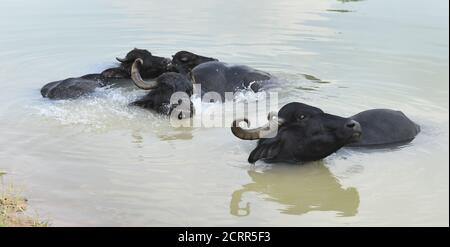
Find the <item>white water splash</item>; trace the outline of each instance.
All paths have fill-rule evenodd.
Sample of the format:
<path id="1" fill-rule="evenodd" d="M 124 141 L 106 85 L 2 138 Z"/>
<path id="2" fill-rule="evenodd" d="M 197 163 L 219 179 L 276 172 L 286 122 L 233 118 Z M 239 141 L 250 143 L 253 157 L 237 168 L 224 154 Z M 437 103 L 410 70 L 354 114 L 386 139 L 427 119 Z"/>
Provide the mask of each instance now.
<path id="1" fill-rule="evenodd" d="M 56 120 L 59 124 L 66 125 L 83 125 L 90 128 L 101 129 L 111 127 L 125 127 L 129 126 L 142 127 L 155 127 L 169 124 L 167 117 L 156 113 L 153 111 L 129 105 L 134 101 L 145 95 L 146 92 L 141 90 L 131 90 L 128 88 L 99 88 L 91 95 L 71 100 L 54 100 L 42 99 L 36 104 L 31 107 L 38 115 L 48 120 Z M 242 90 L 236 93 L 233 101 L 211 103 L 207 102 L 202 102 L 200 95 L 193 95 L 191 98 L 195 108 L 194 120 L 198 120 L 202 118 L 203 113 L 222 114 L 223 111 L 226 116 L 233 116 L 233 105 L 236 104 L 238 109 L 244 109 L 243 104 L 250 104 L 266 100 L 266 92 L 260 92 L 256 93 L 250 90 Z M 262 112 L 263 119 L 267 112 Z"/>

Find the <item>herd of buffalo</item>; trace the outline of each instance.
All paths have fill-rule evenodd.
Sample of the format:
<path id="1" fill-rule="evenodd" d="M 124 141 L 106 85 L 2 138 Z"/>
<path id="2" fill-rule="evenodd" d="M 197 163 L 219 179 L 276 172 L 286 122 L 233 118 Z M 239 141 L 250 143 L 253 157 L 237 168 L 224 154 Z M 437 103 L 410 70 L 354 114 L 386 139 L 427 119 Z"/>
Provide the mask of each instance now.
<path id="1" fill-rule="evenodd" d="M 188 101 L 193 94 L 193 84 L 201 84 L 201 95 L 213 91 L 225 99 L 225 93 L 246 89 L 256 92 L 270 89 L 271 84 L 276 83 L 271 74 L 243 65 L 231 65 L 210 57 L 201 56 L 187 51 L 181 51 L 169 58 L 155 56 L 147 50 L 135 48 L 123 58 L 117 58 L 120 64 L 116 67 L 107 69 L 97 74 L 89 74 L 79 77 L 66 79 L 49 83 L 42 87 L 41 92 L 42 96 L 51 99 L 72 99 L 91 94 L 98 88 L 134 83 L 138 88 L 149 91 L 146 95 L 130 104 L 152 110 L 161 114 L 169 115 L 181 104 L 188 104 L 190 114 L 186 115 L 182 114 L 179 118 L 193 117 L 194 111 L 193 102 L 170 102 L 174 93 L 185 93 Z M 364 111 L 350 117 L 343 117 L 329 114 L 318 108 L 303 103 L 293 102 L 285 105 L 277 113 L 273 112 L 268 115 L 268 123 L 264 126 L 252 129 L 239 127 L 241 122 L 249 123 L 248 119 L 237 119 L 232 124 L 231 130 L 236 137 L 246 140 L 258 140 L 257 146 L 251 153 L 248 160 L 251 164 L 259 160 L 267 162 L 297 162 L 318 160 L 324 158 L 345 146 L 358 147 L 382 147 L 400 145 L 411 142 L 420 131 L 420 127 L 399 111 L 387 109 L 375 109 Z M 277 132 L 270 133 L 272 129 Z"/>

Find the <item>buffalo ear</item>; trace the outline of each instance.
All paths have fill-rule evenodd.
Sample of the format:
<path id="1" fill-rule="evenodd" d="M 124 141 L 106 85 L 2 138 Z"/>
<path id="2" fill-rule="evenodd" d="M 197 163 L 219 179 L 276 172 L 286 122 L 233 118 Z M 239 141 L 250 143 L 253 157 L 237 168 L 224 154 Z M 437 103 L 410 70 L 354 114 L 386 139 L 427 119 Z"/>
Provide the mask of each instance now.
<path id="1" fill-rule="evenodd" d="M 251 153 L 248 159 L 249 164 L 250 163 L 254 163 L 260 159 L 265 160 L 272 160 L 277 157 L 281 150 L 282 150 L 283 142 L 280 140 L 272 140 L 266 139 L 268 140 L 263 140 Z M 268 143 L 264 143 L 264 141 L 268 141 Z"/>

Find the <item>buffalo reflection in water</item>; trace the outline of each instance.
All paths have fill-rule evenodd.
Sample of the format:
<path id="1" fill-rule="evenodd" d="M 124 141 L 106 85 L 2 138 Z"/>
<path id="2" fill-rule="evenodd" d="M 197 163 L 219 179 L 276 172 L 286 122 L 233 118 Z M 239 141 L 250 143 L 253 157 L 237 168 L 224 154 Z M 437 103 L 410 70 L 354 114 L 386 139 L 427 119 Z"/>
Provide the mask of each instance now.
<path id="1" fill-rule="evenodd" d="M 268 170 L 261 172 L 249 170 L 248 173 L 253 182 L 243 185 L 242 188 L 233 192 L 230 204 L 230 214 L 237 216 L 246 216 L 251 213 L 250 202 L 242 203 L 242 198 L 244 194 L 254 192 L 266 195 L 266 200 L 276 202 L 282 205 L 281 213 L 293 215 L 301 215 L 313 211 L 334 211 L 339 216 L 347 217 L 356 215 L 359 207 L 359 194 L 355 187 L 344 188 L 324 164 L 320 161 L 298 166 L 274 166 Z M 240 204 L 246 205 L 242 208 Z"/>

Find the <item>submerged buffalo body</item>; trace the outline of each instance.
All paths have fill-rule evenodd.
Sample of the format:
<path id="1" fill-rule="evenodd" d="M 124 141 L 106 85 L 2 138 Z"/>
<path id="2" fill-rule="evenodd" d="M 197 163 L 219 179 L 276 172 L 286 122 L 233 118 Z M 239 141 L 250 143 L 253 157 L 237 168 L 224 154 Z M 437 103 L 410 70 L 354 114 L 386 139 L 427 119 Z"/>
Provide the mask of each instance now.
<path id="1" fill-rule="evenodd" d="M 120 68 L 111 68 L 106 70 L 99 74 L 88 74 L 80 77 L 70 78 L 58 81 L 48 83 L 41 88 L 41 95 L 46 98 L 53 99 L 72 99 L 87 95 L 92 93 L 98 88 L 123 83 L 123 82 L 130 83 L 129 76 L 126 71 Z"/>
<path id="2" fill-rule="evenodd" d="M 231 65 L 221 62 L 215 61 L 213 62 L 207 62 L 197 66 L 191 71 L 190 76 L 193 83 L 201 85 L 202 94 L 209 92 L 215 92 L 220 94 L 223 99 L 226 92 L 235 92 L 244 89 L 250 89 L 256 92 L 260 91 L 272 78 L 271 74 L 242 65 Z"/>
<path id="3" fill-rule="evenodd" d="M 364 111 L 353 116 L 351 118 L 360 123 L 363 131 L 363 133 L 359 141 L 346 145 L 353 147 L 381 147 L 395 145 L 399 145 L 411 142 L 417 135 L 420 131 L 420 126 L 409 119 L 403 112 L 387 109 L 374 109 L 370 110 Z"/>
<path id="4" fill-rule="evenodd" d="M 79 78 L 69 78 L 64 80 L 52 82 L 45 85 L 41 90 L 41 96 L 52 99 L 71 99 L 80 97 L 94 92 L 97 88 L 105 86 L 101 80 L 85 79 L 81 77 Z"/>
<path id="5" fill-rule="evenodd" d="M 267 162 L 294 162 L 320 160 L 335 152 L 344 146 L 352 142 L 357 141 L 361 133 L 361 128 L 358 122 L 349 118 L 345 118 L 325 113 L 321 109 L 300 103 L 290 103 L 281 108 L 278 114 L 278 118 L 269 115 L 269 125 L 249 130 L 245 130 L 238 126 L 238 120 L 234 121 L 232 129 L 233 134 L 241 139 L 252 140 L 258 139 L 257 147 L 252 151 L 248 159 L 251 164 L 259 160 L 263 160 Z M 269 130 L 264 134 L 263 130 L 267 130 L 269 126 L 274 126 L 274 120 L 278 126 L 276 130 L 275 137 L 267 138 Z M 248 122 L 245 118 L 244 121 Z"/>

